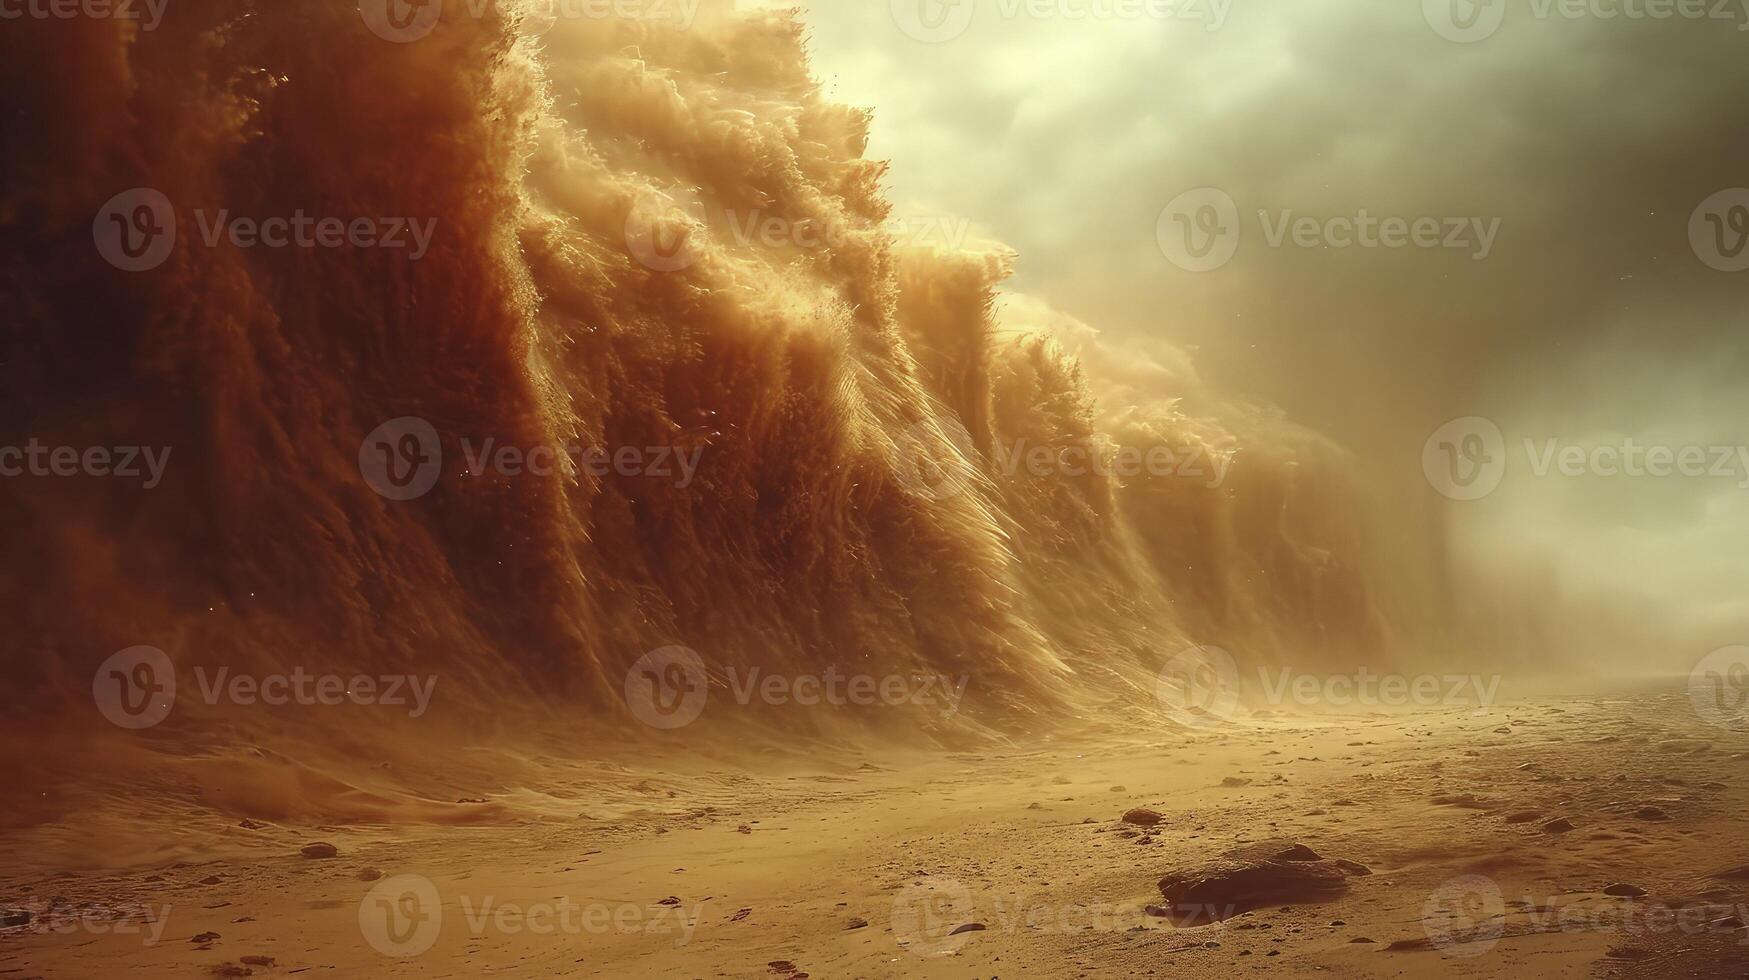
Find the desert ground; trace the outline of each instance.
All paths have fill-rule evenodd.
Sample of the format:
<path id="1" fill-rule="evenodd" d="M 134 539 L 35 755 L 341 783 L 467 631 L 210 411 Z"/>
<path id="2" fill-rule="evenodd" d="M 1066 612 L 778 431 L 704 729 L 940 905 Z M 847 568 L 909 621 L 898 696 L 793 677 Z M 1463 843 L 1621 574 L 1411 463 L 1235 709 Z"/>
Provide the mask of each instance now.
<path id="1" fill-rule="evenodd" d="M 1749 975 L 1749 841 L 1741 777 L 1749 733 L 1704 723 L 1681 691 L 1539 698 L 1475 709 L 1253 717 L 1212 731 L 1085 730 L 1040 743 L 953 753 L 734 746 L 676 751 L 651 738 L 636 757 L 567 771 L 573 814 L 533 814 L 515 798 L 428 802 L 486 814 L 467 823 L 362 820 L 315 826 L 236 818 L 232 808 L 176 816 L 177 861 L 127 872 L 52 870 L 67 853 L 24 832 L 0 889 L 11 924 L 0 937 L 0 978 L 260 976 L 407 977 L 954 977 L 1235 976 L 1448 977 L 1738 977 Z M 119 821 L 96 835 L 150 834 L 162 815 L 142 806 L 136 827 Z"/>

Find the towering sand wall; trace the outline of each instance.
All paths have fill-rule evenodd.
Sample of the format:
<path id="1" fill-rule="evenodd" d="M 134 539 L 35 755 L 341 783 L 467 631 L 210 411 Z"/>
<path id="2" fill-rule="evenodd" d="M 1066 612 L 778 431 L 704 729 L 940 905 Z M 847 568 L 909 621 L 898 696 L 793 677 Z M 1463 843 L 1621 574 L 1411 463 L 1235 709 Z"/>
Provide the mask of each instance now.
<path id="1" fill-rule="evenodd" d="M 112 652 L 147 643 L 185 670 L 407 672 L 440 677 L 431 718 L 500 719 L 507 703 L 560 705 L 613 726 L 635 725 L 621 699 L 627 668 L 655 647 L 690 646 L 719 686 L 730 671 L 965 674 L 972 684 L 957 722 L 1016 731 L 1112 699 L 1148 705 L 1160 665 L 1187 644 L 1217 643 L 1249 659 L 1387 656 L 1432 623 L 1428 569 L 1386 557 L 1379 515 L 1341 449 L 1269 411 L 1208 390 L 1180 351 L 1111 348 L 1093 329 L 1026 297 L 1000 293 L 1010 259 L 1000 248 L 906 247 L 892 236 L 881 163 L 863 158 L 870 114 L 822 100 L 796 15 L 704 4 L 689 23 L 528 17 L 522 9 L 456 1 L 396 26 L 338 1 L 178 0 L 153 30 L 111 19 L 11 21 L 0 35 L 0 154 L 2 443 L 169 448 L 161 483 L 85 477 L 0 480 L 7 686 L 51 730 L 90 722 L 92 673 Z M 274 247 L 235 239 L 221 222 L 301 216 L 408 220 L 402 246 Z M 94 247 L 118 193 L 160 191 L 179 233 L 158 265 L 128 272 Z M 168 727 L 194 740 L 271 730 L 274 714 L 186 698 Z M 480 458 L 492 447 L 633 450 L 631 467 L 580 452 L 545 475 Z M 1179 462 L 1120 476 L 1084 464 L 1159 448 Z M 402 501 L 370 480 L 432 464 L 430 489 Z M 754 706 L 760 724 L 806 730 L 821 713 Z M 141 216 L 139 197 L 122 197 L 123 225 Z"/>

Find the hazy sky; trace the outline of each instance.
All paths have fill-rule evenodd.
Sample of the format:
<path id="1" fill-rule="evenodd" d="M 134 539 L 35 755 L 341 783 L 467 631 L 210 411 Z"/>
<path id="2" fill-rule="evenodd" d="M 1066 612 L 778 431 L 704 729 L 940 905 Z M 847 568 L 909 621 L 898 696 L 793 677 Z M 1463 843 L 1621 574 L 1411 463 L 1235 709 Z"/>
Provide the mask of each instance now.
<path id="1" fill-rule="evenodd" d="M 1748 330 L 1749 271 L 1720 271 L 1749 263 L 1749 251 L 1730 255 L 1749 228 L 1749 190 L 1695 214 L 1707 199 L 1749 181 L 1749 2 L 1670 5 L 1668 18 L 1649 18 L 1642 0 L 1470 3 L 1466 0 L 1038 0 L 834 0 L 809 10 L 817 70 L 836 99 L 877 109 L 872 155 L 893 160 L 892 196 L 904 207 L 963 215 L 1022 254 L 1015 286 L 1113 335 L 1164 338 L 1193 349 L 1203 374 L 1222 387 L 1270 401 L 1355 448 L 1364 462 L 1445 509 L 1463 545 L 1501 556 L 1545 547 L 1570 579 L 1667 597 L 1693 620 L 1749 623 L 1749 450 Z M 1446 503 L 1422 478 L 1424 442 L 1445 421 L 1484 415 L 1501 429 L 1506 469 L 1499 489 L 1479 501 Z M 1634 444 L 1706 451 L 1705 476 L 1632 476 L 1535 474 L 1547 446 L 1622 447 Z M 1166 255 L 1187 231 L 1162 209 L 1196 188 L 1215 188 L 1233 202 L 1239 237 L 1230 261 L 1210 271 L 1187 271 Z M 1438 246 L 1330 247 L 1359 234 L 1326 221 L 1361 217 L 1436 220 Z M 1322 229 L 1300 244 L 1281 222 L 1311 216 Z M 1201 226 L 1206 193 L 1175 213 Z"/>

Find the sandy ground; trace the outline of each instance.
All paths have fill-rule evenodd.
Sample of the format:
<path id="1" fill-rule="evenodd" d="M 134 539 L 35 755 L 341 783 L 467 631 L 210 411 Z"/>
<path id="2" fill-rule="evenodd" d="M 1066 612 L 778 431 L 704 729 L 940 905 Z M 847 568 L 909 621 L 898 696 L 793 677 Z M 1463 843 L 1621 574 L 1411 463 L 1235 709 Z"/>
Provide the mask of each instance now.
<path id="1" fill-rule="evenodd" d="M 692 754 L 649 755 L 634 766 L 605 765 L 574 795 L 575 813 L 465 825 L 302 827 L 265 822 L 226 831 L 251 843 L 225 857 L 124 873 L 11 871 L 0 882 L 0 907 L 33 914 L 0 934 L 0 978 L 191 977 L 214 975 L 373 977 L 1071 977 L 1116 976 L 1564 977 L 1740 977 L 1749 975 L 1749 941 L 1738 906 L 1749 904 L 1749 865 L 1743 768 L 1749 734 L 1705 725 L 1682 695 L 1537 700 L 1491 710 L 1259 719 L 1227 729 L 1144 738 L 1097 733 L 1025 749 L 766 760 L 759 773 Z M 1297 842 L 1324 859 L 1354 862 L 1335 893 L 1315 902 L 1282 897 L 1207 925 L 1181 928 L 1162 915 L 1159 879 L 1243 848 L 1268 854 Z M 1151 827 L 1122 821 L 1133 807 L 1160 815 Z M 302 856 L 310 842 L 333 843 L 335 857 Z M 1602 895 L 1610 885 L 1629 885 L 1643 897 Z"/>

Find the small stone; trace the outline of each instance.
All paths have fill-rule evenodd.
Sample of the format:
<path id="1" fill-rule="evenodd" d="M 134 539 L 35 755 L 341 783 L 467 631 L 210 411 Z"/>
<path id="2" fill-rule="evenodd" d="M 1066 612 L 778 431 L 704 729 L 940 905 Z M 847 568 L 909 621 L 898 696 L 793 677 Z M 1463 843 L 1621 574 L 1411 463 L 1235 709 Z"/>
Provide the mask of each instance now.
<path id="1" fill-rule="evenodd" d="M 846 931 L 861 929 L 869 926 L 868 920 L 858 917 L 853 917 L 848 922 L 846 926 Z"/>
<path id="2" fill-rule="evenodd" d="M 1160 823 L 1163 818 L 1158 812 L 1145 808 L 1134 808 L 1125 812 L 1121 818 L 1124 823 L 1142 826 L 1153 826 Z"/>
<path id="3" fill-rule="evenodd" d="M 1624 883 L 1615 883 L 1604 888 L 1602 893 L 1609 896 L 1620 897 L 1640 897 L 1648 894 L 1645 890 L 1633 885 Z"/>
<path id="4" fill-rule="evenodd" d="M 307 859 L 327 859 L 336 857 L 338 853 L 336 846 L 330 843 L 322 842 L 316 842 L 302 846 L 300 853 Z"/>
<path id="5" fill-rule="evenodd" d="M 949 933 L 949 936 L 978 931 L 984 931 L 988 928 L 985 924 L 977 922 L 971 922 L 958 926 Z"/>

